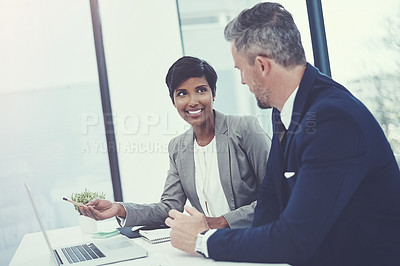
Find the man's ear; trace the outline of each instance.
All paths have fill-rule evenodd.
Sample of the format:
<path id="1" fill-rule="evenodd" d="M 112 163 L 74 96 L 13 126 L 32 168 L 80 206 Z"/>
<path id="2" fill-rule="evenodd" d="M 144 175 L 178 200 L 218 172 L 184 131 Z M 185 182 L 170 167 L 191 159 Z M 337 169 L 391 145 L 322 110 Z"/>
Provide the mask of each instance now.
<path id="1" fill-rule="evenodd" d="M 255 59 L 255 64 L 257 64 L 258 68 L 264 75 L 268 74 L 271 68 L 271 64 L 270 60 L 266 57 L 262 56 L 257 56 Z"/>
<path id="2" fill-rule="evenodd" d="M 173 98 L 171 98 L 171 101 L 175 108 L 176 108 L 176 105 Z"/>

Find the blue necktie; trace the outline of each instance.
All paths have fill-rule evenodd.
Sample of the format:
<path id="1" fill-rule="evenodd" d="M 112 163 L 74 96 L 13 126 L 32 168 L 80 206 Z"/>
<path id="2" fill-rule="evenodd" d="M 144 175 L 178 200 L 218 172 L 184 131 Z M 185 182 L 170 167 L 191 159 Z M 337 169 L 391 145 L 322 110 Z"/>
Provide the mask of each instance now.
<path id="1" fill-rule="evenodd" d="M 279 139 L 281 144 L 282 150 L 285 150 L 287 138 L 287 131 L 285 127 L 280 118 L 279 117 L 278 126 L 278 131 Z"/>

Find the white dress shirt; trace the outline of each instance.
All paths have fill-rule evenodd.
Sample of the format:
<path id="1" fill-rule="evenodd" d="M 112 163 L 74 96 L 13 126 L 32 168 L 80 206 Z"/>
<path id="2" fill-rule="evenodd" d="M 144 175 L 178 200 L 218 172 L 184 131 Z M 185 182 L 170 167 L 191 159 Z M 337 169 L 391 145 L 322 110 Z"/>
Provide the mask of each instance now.
<path id="1" fill-rule="evenodd" d="M 282 123 L 285 127 L 285 128 L 287 131 L 289 127 L 291 122 L 291 119 L 293 112 L 294 103 L 297 92 L 299 87 L 297 87 L 291 94 L 283 106 L 280 114 Z"/>

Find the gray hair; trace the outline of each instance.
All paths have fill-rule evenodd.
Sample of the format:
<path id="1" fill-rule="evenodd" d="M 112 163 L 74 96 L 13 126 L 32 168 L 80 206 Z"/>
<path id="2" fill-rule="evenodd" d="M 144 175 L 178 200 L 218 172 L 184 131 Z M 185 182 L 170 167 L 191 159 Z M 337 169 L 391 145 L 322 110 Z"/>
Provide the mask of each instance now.
<path id="1" fill-rule="evenodd" d="M 232 42 L 235 46 L 238 52 L 242 53 L 251 65 L 254 64 L 256 56 L 264 56 L 273 60 L 277 63 L 287 68 L 293 67 L 297 65 L 306 65 L 305 53 L 302 45 L 300 32 L 294 22 L 292 15 L 281 5 L 277 3 L 264 2 L 256 5 L 252 8 L 243 10 L 239 15 L 227 24 L 224 33 L 227 40 Z"/>

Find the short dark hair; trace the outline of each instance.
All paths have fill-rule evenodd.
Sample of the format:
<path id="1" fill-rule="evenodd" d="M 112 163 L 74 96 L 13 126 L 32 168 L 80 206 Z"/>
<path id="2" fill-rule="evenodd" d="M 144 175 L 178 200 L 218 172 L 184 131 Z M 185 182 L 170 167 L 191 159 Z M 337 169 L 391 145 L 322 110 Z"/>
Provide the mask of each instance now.
<path id="1" fill-rule="evenodd" d="M 306 61 L 304 49 L 302 45 L 300 32 L 295 24 L 292 16 L 281 4 L 265 2 L 257 4 L 250 9 L 245 9 L 225 27 L 224 35 L 227 40 L 232 42 L 236 49 L 243 54 L 252 66 L 257 55 L 264 56 L 273 60 L 283 66 L 289 68 L 298 65 L 305 65 Z"/>
<path id="2" fill-rule="evenodd" d="M 187 56 L 183 56 L 175 62 L 172 65 L 169 69 L 165 79 L 165 81 L 168 87 L 170 97 L 174 103 L 174 93 L 175 89 L 179 87 L 183 83 L 190 78 L 195 77 L 205 77 L 212 91 L 213 96 L 215 96 L 216 89 L 217 75 L 213 67 L 204 60 L 195 57 Z"/>

